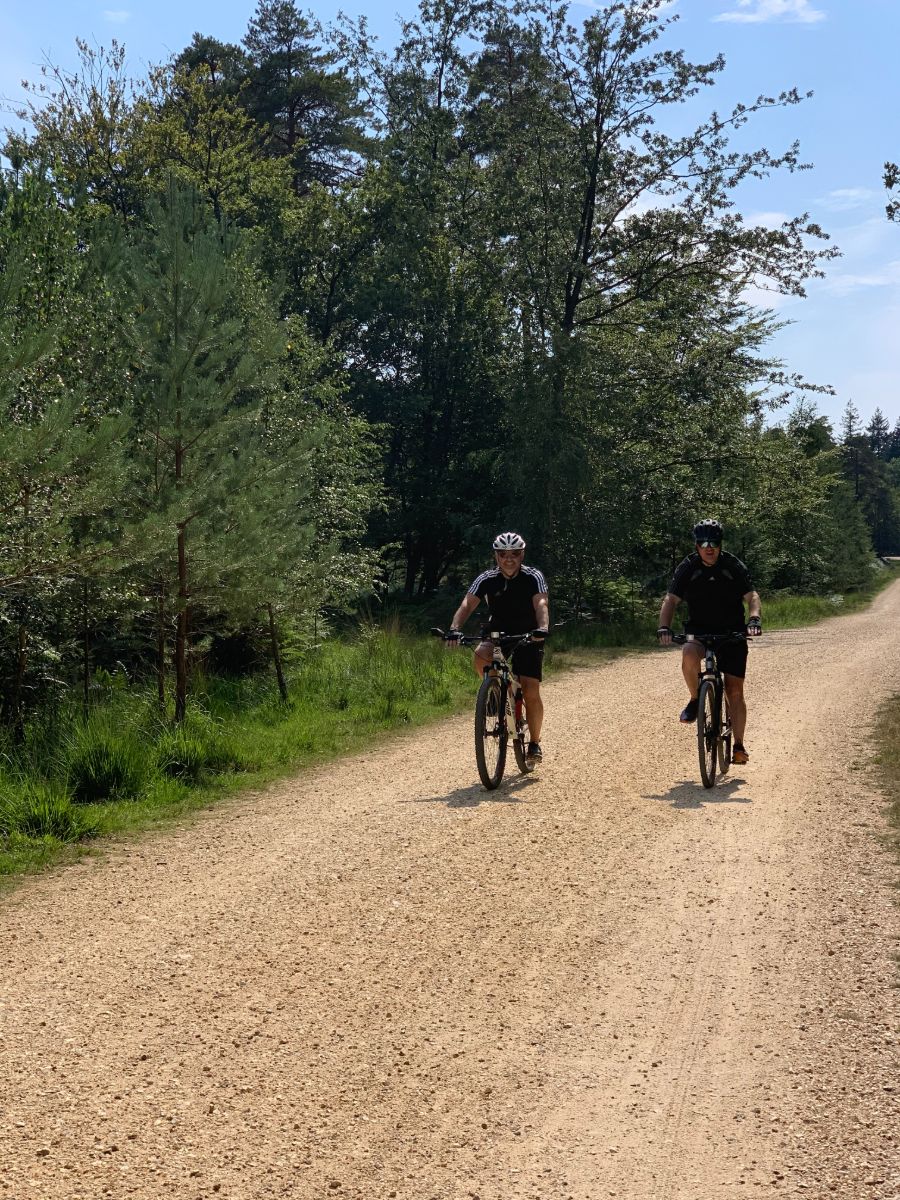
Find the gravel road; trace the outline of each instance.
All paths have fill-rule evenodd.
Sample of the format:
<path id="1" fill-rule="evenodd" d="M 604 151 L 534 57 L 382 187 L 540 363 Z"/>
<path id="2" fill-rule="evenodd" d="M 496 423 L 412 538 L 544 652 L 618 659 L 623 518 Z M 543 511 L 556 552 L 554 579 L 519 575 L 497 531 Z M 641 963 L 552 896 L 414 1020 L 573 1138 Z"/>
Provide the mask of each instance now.
<path id="1" fill-rule="evenodd" d="M 495 794 L 476 785 L 469 718 L 454 718 L 221 806 L 190 824 L 25 883 L 0 906 L 0 1196 L 5 1200 L 360 1198 L 367 1200 L 723 1200 L 751 1196 L 896 1200 L 900 1195 L 900 1021 L 897 866 L 883 842 L 883 805 L 864 768 L 876 705 L 900 686 L 900 580 L 867 610 L 809 629 L 767 635 L 752 648 L 748 682 L 750 762 L 707 793 L 698 784 L 694 734 L 676 722 L 684 698 L 676 651 L 634 654 L 557 676 L 546 687 L 545 763 L 534 777 L 511 776 Z"/>

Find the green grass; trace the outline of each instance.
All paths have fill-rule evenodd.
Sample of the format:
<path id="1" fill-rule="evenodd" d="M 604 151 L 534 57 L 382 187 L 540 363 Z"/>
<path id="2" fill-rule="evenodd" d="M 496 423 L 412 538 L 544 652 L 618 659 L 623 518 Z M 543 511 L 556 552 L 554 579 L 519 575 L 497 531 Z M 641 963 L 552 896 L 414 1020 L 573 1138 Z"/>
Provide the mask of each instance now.
<path id="1" fill-rule="evenodd" d="M 876 724 L 875 739 L 878 750 L 874 758 L 876 777 L 887 799 L 892 842 L 900 859 L 900 695 L 897 695 L 882 707 Z"/>
<path id="2" fill-rule="evenodd" d="M 843 615 L 864 609 L 879 592 L 897 577 L 897 571 L 893 568 L 880 571 L 869 588 L 824 596 L 798 596 L 790 594 L 776 594 L 763 597 L 763 613 L 764 627 L 768 629 L 782 629 L 809 625 L 830 617 Z"/>
<path id="3" fill-rule="evenodd" d="M 384 626 L 365 625 L 352 637 L 337 638 L 305 653 L 294 665 L 288 704 L 283 704 L 269 675 L 232 681 L 194 676 L 188 718 L 178 729 L 159 711 L 151 690 L 114 686 L 85 721 L 76 703 L 34 720 L 20 745 L 0 742 L 0 877 L 13 877 L 88 851 L 93 840 L 112 835 L 128 835 L 177 819 L 239 789 L 258 786 L 308 765 L 352 752 L 399 729 L 415 726 L 471 707 L 476 683 L 468 652 L 447 652 L 433 638 L 405 634 L 395 619 Z M 621 621 L 571 624 L 554 631 L 547 652 L 547 673 L 637 648 L 654 648 L 658 604 L 629 604 Z M 842 598 L 764 597 L 765 628 L 793 627 L 863 607 L 894 573 L 885 571 L 873 590 Z M 900 744 L 895 732 L 884 744 Z"/>
<path id="4" fill-rule="evenodd" d="M 123 689 L 84 721 L 76 705 L 28 728 L 24 746 L 0 745 L 0 822 L 0 876 L 16 876 L 88 849 L 91 841 L 104 836 L 128 834 L 178 818 L 238 789 L 260 785 L 297 769 L 359 749 L 395 730 L 420 724 L 470 705 L 475 682 L 467 654 L 446 653 L 437 642 L 404 636 L 397 631 L 365 627 L 354 642 L 334 641 L 308 653 L 297 666 L 287 705 L 280 701 L 272 678 L 260 677 L 236 681 L 195 678 L 187 721 L 177 728 L 161 715 L 150 692 Z"/>

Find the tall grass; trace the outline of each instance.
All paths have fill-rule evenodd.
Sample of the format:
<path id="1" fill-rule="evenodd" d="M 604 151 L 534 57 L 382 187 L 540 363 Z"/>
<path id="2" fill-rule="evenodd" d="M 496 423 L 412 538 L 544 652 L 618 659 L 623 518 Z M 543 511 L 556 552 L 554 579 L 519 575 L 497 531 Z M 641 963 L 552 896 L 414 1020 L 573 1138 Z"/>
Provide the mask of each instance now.
<path id="1" fill-rule="evenodd" d="M 874 759 L 876 775 L 888 802 L 888 813 L 893 833 L 894 846 L 900 859 L 900 694 L 882 707 L 876 726 L 876 741 L 877 749 Z"/>
<path id="2" fill-rule="evenodd" d="M 820 596 L 798 596 L 790 594 L 777 594 L 763 598 L 764 626 L 771 629 L 793 628 L 811 624 L 830 617 L 843 615 L 863 609 L 871 602 L 874 596 L 898 576 L 894 570 L 886 570 L 877 576 L 869 588 L 847 593 L 839 593 Z"/>

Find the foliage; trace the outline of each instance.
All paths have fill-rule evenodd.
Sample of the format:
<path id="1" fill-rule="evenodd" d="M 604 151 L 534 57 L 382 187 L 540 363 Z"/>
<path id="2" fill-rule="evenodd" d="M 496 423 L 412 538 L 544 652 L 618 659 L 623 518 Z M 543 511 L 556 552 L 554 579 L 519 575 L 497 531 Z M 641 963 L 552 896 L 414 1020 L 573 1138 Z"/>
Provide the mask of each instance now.
<path id="1" fill-rule="evenodd" d="M 884 185 L 889 192 L 894 193 L 900 183 L 900 167 L 892 162 L 886 162 L 884 169 Z M 890 220 L 900 220 L 900 199 L 892 194 L 886 207 L 887 215 Z"/>

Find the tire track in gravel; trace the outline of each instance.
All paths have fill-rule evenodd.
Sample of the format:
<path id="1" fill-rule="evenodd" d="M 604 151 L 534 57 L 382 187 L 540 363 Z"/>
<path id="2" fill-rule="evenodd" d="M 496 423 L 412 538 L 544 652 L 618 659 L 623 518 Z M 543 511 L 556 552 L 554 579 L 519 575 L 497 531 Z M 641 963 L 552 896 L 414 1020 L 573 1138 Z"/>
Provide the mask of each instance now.
<path id="1" fill-rule="evenodd" d="M 694 737 L 676 724 L 683 691 L 675 654 L 627 655 L 604 666 L 573 670 L 548 684 L 547 759 L 538 777 L 511 780 L 491 796 L 474 784 L 469 718 L 455 718 L 225 806 L 192 824 L 27 884 L 4 903 L 0 933 L 0 1196 L 14 1200 L 139 1197 L 450 1200 L 701 1199 L 753 1194 L 888 1200 L 899 1195 L 895 867 L 878 842 L 882 808 L 856 763 L 878 701 L 900 687 L 900 580 L 864 612 L 794 635 L 772 635 L 753 648 L 749 682 L 751 767 L 707 793 L 698 786 Z"/>

